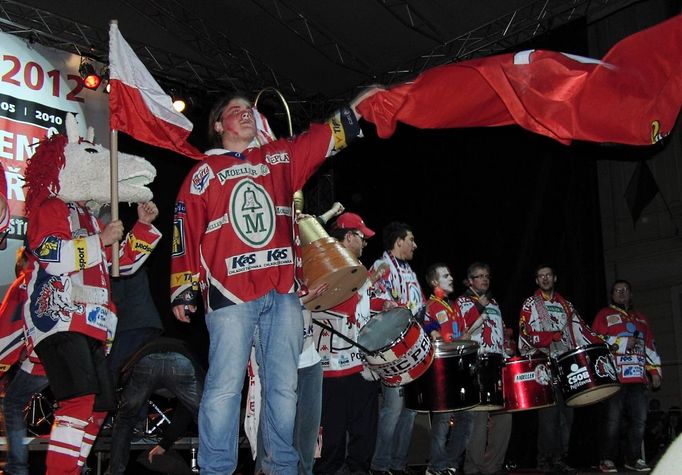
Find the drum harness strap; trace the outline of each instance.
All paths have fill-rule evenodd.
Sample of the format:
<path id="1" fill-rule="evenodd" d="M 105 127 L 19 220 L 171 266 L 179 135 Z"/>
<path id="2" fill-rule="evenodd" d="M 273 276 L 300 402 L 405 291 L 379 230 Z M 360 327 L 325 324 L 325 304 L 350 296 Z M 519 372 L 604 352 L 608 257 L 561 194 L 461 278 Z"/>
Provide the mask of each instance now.
<path id="1" fill-rule="evenodd" d="M 357 342 L 339 332 L 332 327 L 321 322 L 321 321 L 313 319 L 313 323 L 328 331 L 337 336 L 346 342 L 360 349 L 363 353 L 368 354 L 372 354 L 373 352 L 364 347 Z"/>

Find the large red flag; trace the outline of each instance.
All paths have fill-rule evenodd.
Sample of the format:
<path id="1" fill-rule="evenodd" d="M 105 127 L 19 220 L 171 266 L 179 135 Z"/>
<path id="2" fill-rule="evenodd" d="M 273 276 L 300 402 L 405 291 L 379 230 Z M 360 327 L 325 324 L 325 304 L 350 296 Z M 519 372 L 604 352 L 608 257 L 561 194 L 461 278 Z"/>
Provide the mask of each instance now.
<path id="1" fill-rule="evenodd" d="M 167 149 L 195 159 L 201 159 L 205 156 L 186 141 L 193 125 L 187 118 L 173 109 L 171 99 L 161 88 L 119 32 L 117 24 L 112 22 L 110 29 L 109 59 L 110 63 L 110 126 L 112 130 L 119 130 L 145 143 Z"/>
<path id="2" fill-rule="evenodd" d="M 378 133 L 382 138 L 392 135 L 398 121 L 420 128 L 455 128 L 517 124 L 534 132 L 568 144 L 572 139 L 648 146 L 666 136 L 674 126 L 682 101 L 682 14 L 653 27 L 630 36 L 616 44 L 601 61 L 550 51 L 530 51 L 494 56 L 438 67 L 421 74 L 416 80 L 373 95 L 358 105 L 364 118 L 376 124 Z"/>

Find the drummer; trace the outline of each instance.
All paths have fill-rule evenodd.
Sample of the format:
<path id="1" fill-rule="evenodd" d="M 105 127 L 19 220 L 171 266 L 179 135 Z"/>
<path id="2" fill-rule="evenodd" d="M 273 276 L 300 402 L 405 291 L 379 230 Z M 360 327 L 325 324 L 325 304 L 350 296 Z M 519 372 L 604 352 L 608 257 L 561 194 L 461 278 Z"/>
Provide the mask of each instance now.
<path id="1" fill-rule="evenodd" d="M 385 252 L 372 266 L 372 272 L 381 275 L 374 285 L 377 295 L 388 300 L 394 300 L 398 305 L 408 308 L 415 316 L 425 304 L 425 299 L 417 277 L 408 262 L 412 259 L 417 246 L 413 232 L 407 224 L 400 222 L 391 222 L 383 228 L 382 235 Z M 407 471 L 407 461 L 416 412 L 405 408 L 402 388 L 392 387 L 382 384 L 382 397 L 377 428 L 377 439 L 370 472 L 371 475 L 387 475 L 387 471 L 394 475 L 404 475 Z"/>
<path id="2" fill-rule="evenodd" d="M 616 367 L 619 381 L 622 385 L 621 390 L 604 403 L 605 413 L 604 433 L 600 449 L 600 471 L 605 472 L 617 472 L 615 462 L 622 430 L 626 434 L 624 448 L 625 468 L 632 471 L 643 472 L 651 470 L 642 453 L 642 442 L 646 425 L 648 404 L 648 390 L 650 386 L 656 389 L 660 387 L 662 378 L 661 359 L 656 350 L 652 331 L 647 317 L 640 311 L 633 308 L 631 285 L 627 280 L 616 280 L 612 286 L 611 305 L 600 310 L 594 319 L 593 327 L 599 334 L 604 335 L 614 352 Z"/>
<path id="3" fill-rule="evenodd" d="M 538 288 L 534 294 L 525 300 L 521 308 L 519 327 L 519 350 L 522 356 L 532 355 L 538 352 L 555 358 L 582 345 L 605 343 L 588 326 L 582 319 L 571 303 L 558 293 L 555 289 L 557 277 L 553 267 L 544 264 L 536 267 L 535 281 Z M 560 390 L 555 388 L 557 404 L 551 407 L 540 409 L 538 413 L 537 466 L 540 471 L 567 472 L 576 472 L 566 462 L 573 416 L 572 408 L 565 404 Z"/>
<path id="4" fill-rule="evenodd" d="M 514 353 L 506 355 L 504 340 L 505 328 L 499 306 L 490 293 L 491 272 L 488 264 L 476 262 L 467 267 L 467 279 L 463 282 L 467 288 L 464 294 L 457 298 L 455 303 L 464 323 L 464 338 L 476 341 L 479 346 L 479 355 L 499 355 L 500 362 Z M 464 467 L 466 473 L 492 474 L 501 471 L 511 434 L 512 418 L 510 413 L 494 413 L 482 410 L 471 412 L 472 423 L 470 436 L 466 451 L 466 457 Z"/>
<path id="5" fill-rule="evenodd" d="M 431 420 L 431 454 L 425 475 L 448 475 L 458 472 L 461 464 L 461 459 L 465 449 L 470 430 L 471 414 L 465 411 L 456 412 L 440 412 L 432 413 Z M 456 306 L 449 300 L 449 296 L 453 291 L 453 278 L 447 265 L 443 263 L 435 263 L 428 267 L 425 276 L 425 280 L 428 284 L 432 292 L 427 302 L 424 324 L 425 331 L 435 340 L 441 339 L 447 342 L 451 342 L 461 338 L 464 323 Z"/>
<path id="6" fill-rule="evenodd" d="M 322 446 L 321 455 L 314 467 L 315 474 L 333 474 L 343 470 L 365 473 L 369 471 L 375 444 L 378 412 L 378 384 L 364 366 L 359 350 L 346 340 L 357 341 L 360 330 L 370 320 L 370 307 L 381 310 L 398 304 L 373 297 L 370 278 L 351 298 L 331 309 L 313 314 L 313 318 L 327 329 L 318 324 L 314 325 L 314 342 L 322 359 L 323 377 L 322 402 Z M 329 234 L 354 256 L 359 259 L 369 239 L 375 235 L 374 231 L 367 227 L 362 218 L 355 213 L 345 212 L 339 216 L 330 228 Z"/>

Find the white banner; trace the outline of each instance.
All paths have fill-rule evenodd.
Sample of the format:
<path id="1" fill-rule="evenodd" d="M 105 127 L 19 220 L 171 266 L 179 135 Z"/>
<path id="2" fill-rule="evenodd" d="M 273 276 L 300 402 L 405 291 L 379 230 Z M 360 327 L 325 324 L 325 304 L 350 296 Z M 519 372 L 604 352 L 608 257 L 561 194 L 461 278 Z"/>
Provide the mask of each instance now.
<path id="1" fill-rule="evenodd" d="M 0 252 L 0 289 L 3 293 L 6 286 L 14 280 L 14 269 L 15 251 L 22 243 L 26 230 L 24 211 L 25 192 L 23 188 L 23 175 L 27 160 L 33 153 L 32 145 L 56 131 L 64 132 L 64 119 L 67 112 L 75 113 L 81 126 L 81 135 L 85 135 L 86 126 L 94 126 L 97 142 L 108 146 L 108 96 L 104 91 L 104 83 L 95 91 L 84 88 L 79 72 L 80 56 L 30 43 L 17 36 L 0 33 L 2 52 L 0 59 L 0 159 L 5 171 L 8 187 L 7 194 L 10 204 L 12 218 L 8 235 L 10 239 L 6 250 Z M 97 72 L 101 71 L 103 64 L 93 63 Z"/>

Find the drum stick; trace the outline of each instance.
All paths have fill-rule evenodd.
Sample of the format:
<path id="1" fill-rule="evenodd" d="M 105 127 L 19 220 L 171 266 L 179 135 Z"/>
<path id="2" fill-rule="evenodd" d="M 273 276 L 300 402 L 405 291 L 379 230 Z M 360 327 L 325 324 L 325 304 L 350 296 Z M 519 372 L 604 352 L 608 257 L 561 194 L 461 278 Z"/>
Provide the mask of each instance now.
<path id="1" fill-rule="evenodd" d="M 332 327 L 322 323 L 318 320 L 313 320 L 313 323 L 329 331 L 343 340 L 360 349 L 364 353 L 369 354 L 373 353 L 373 352 L 364 347 L 357 342 L 347 337 L 341 333 L 336 330 Z"/>

